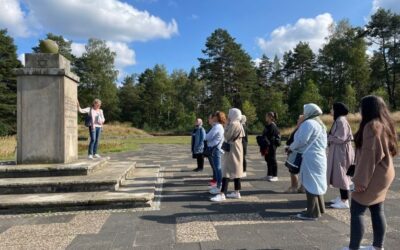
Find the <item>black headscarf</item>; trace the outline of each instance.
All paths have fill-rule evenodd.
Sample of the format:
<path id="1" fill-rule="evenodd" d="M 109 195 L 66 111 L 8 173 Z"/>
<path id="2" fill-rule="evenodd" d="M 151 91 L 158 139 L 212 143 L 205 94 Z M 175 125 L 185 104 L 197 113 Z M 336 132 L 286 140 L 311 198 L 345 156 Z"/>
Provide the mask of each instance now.
<path id="1" fill-rule="evenodd" d="M 334 115 L 334 119 L 335 121 L 338 117 L 347 115 L 349 113 L 349 109 L 348 108 L 345 104 L 340 102 L 337 102 L 333 104 L 333 111 Z"/>

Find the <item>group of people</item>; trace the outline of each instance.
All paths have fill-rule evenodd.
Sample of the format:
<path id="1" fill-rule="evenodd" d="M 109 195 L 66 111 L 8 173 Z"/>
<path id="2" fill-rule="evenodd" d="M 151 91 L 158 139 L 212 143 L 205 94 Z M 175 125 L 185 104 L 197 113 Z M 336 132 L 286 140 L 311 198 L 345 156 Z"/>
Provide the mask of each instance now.
<path id="1" fill-rule="evenodd" d="M 363 98 L 360 103 L 361 121 L 357 132 L 353 135 L 351 127 L 346 117 L 349 111 L 345 104 L 338 102 L 333 105 L 331 113 L 335 119 L 332 126 L 327 133 L 326 127 L 320 118 L 323 113 L 320 107 L 312 103 L 304 105 L 303 113 L 299 118 L 296 128 L 286 143 L 286 151 L 288 155 L 295 154 L 300 156 L 300 162 L 298 171 L 291 172 L 291 185 L 287 191 L 291 193 L 306 192 L 307 208 L 304 212 L 297 214 L 297 218 L 304 220 L 317 220 L 325 211 L 324 195 L 327 191 L 328 186 L 338 189 L 339 196 L 331 201 L 331 208 L 340 209 L 350 209 L 351 218 L 350 245 L 344 249 L 383 249 L 386 227 L 386 221 L 384 211 L 384 201 L 395 174 L 393 162 L 393 157 L 398 153 L 397 142 L 397 135 L 394 123 L 383 99 L 379 97 L 370 95 Z M 223 112 L 218 111 L 209 116 L 210 129 L 207 134 L 202 126 L 201 118 L 196 120 L 196 126 L 192 135 L 192 147 L 193 157 L 197 159 L 198 166 L 194 171 L 202 171 L 204 166 L 204 157 L 208 158 L 213 171 L 213 178 L 210 183 L 210 193 L 214 195 L 210 200 L 216 202 L 223 201 L 227 198 L 240 199 L 241 179 L 246 176 L 246 169 L 247 133 L 245 124 L 246 119 L 239 109 L 231 108 L 227 117 Z M 273 182 L 278 180 L 277 172 L 276 149 L 280 144 L 279 128 L 276 126 L 277 114 L 269 111 L 266 115 L 266 124 L 263 134 L 256 139 L 267 164 L 267 173 L 266 180 Z M 360 247 L 365 228 L 364 223 L 364 214 L 368 208 L 371 213 L 373 232 L 373 245 L 368 247 Z M 234 192 L 227 193 L 230 179 L 234 179 Z M 353 141 L 355 146 L 353 150 Z"/>

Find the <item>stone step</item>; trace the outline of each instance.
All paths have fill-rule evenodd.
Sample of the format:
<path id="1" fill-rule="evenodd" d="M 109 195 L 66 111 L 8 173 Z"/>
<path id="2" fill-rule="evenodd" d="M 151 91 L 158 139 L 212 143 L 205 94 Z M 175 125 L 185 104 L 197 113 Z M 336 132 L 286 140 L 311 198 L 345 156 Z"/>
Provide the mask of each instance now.
<path id="1" fill-rule="evenodd" d="M 76 162 L 68 164 L 29 164 L 16 165 L 12 162 L 0 163 L 0 178 L 23 178 L 36 177 L 59 176 L 71 176 L 86 175 L 91 174 L 103 168 L 107 163 L 108 158 L 102 158 L 93 160 L 81 159 Z"/>
<path id="2" fill-rule="evenodd" d="M 126 179 L 122 180 L 119 189 L 114 191 L 88 192 L 60 193 L 21 194 L 10 194 L 0 195 L 0 214 L 29 213 L 79 210 L 107 209 L 112 208 L 126 208 L 149 207 L 151 206 L 155 196 L 156 188 L 158 184 L 159 169 L 159 165 L 137 166 L 135 171 L 131 171 L 126 175 Z"/>
<path id="3" fill-rule="evenodd" d="M 104 168 L 89 175 L 75 176 L 49 177 L 16 178 L 8 178 L 0 179 L 0 194 L 23 194 L 34 193 L 32 194 L 43 193 L 70 192 L 81 192 L 117 190 L 122 180 L 124 180 L 127 174 L 135 168 L 135 162 L 127 161 L 109 161 L 107 165 Z"/>

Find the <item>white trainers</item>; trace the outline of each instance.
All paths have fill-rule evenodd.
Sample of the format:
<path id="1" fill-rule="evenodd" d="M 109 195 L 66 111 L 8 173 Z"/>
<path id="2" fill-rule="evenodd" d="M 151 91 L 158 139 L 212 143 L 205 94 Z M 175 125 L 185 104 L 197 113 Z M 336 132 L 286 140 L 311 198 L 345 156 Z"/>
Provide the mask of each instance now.
<path id="1" fill-rule="evenodd" d="M 266 176 L 262 178 L 265 180 L 270 181 L 272 177 L 273 176 Z"/>
<path id="2" fill-rule="evenodd" d="M 93 155 L 88 155 L 88 159 L 94 160 L 93 159 Z"/>
<path id="3" fill-rule="evenodd" d="M 330 203 L 336 203 L 340 201 L 341 201 L 341 197 L 339 196 L 334 199 L 330 200 Z"/>
<path id="4" fill-rule="evenodd" d="M 220 202 L 226 200 L 226 199 L 224 194 L 217 194 L 217 195 L 211 198 L 210 200 L 214 202 Z"/>
<path id="5" fill-rule="evenodd" d="M 349 202 L 347 199 L 344 203 L 342 200 L 339 200 L 339 201 L 335 203 L 330 205 L 330 207 L 338 209 L 349 209 L 350 207 Z"/>
<path id="6" fill-rule="evenodd" d="M 240 199 L 241 197 L 240 192 L 232 192 L 228 194 L 225 196 L 228 198 L 236 199 Z"/>
<path id="7" fill-rule="evenodd" d="M 360 248 L 358 249 L 363 250 L 375 250 L 378 249 L 372 246 L 360 246 Z M 345 247 L 340 250 L 350 250 L 350 249 L 349 247 Z M 384 248 L 382 248 L 379 250 L 384 250 Z"/>
<path id="8" fill-rule="evenodd" d="M 245 172 L 243 172 L 242 177 L 242 178 L 247 177 L 247 173 Z"/>
<path id="9" fill-rule="evenodd" d="M 100 158 L 102 157 L 98 154 L 95 154 L 94 157 L 96 158 Z"/>
<path id="10" fill-rule="evenodd" d="M 279 180 L 278 177 L 272 177 L 268 180 L 271 182 L 277 182 Z"/>
<path id="11" fill-rule="evenodd" d="M 209 190 L 210 194 L 214 194 L 215 195 L 220 194 L 220 192 L 221 192 L 219 188 L 215 187 L 213 187 L 213 188 Z"/>

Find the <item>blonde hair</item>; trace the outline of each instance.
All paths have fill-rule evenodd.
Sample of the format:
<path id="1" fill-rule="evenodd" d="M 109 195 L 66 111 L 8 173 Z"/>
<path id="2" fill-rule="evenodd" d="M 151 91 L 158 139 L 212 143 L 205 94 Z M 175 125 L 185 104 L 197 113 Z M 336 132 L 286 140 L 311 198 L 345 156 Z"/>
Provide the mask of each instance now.
<path id="1" fill-rule="evenodd" d="M 96 100 L 95 98 L 92 104 L 94 106 L 96 104 L 100 104 L 101 105 L 102 104 L 101 100 L 96 98 Z"/>

